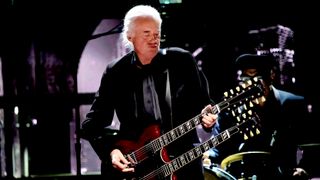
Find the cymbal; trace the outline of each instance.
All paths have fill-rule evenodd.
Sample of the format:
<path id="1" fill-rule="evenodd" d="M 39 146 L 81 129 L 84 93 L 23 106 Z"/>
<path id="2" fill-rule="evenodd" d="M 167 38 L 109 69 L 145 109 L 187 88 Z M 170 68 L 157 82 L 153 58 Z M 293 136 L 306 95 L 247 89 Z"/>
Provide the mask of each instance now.
<path id="1" fill-rule="evenodd" d="M 221 164 L 221 168 L 224 169 L 225 169 L 231 164 L 234 162 L 243 160 L 245 158 L 250 158 L 258 159 L 265 158 L 265 156 L 269 156 L 270 154 L 270 152 L 262 151 L 248 151 L 246 152 L 242 152 L 234 154 L 231 155 L 222 160 Z"/>
<path id="2" fill-rule="evenodd" d="M 306 143 L 308 144 L 303 144 L 297 145 L 300 147 L 318 147 L 319 146 L 320 148 L 320 143 Z"/>

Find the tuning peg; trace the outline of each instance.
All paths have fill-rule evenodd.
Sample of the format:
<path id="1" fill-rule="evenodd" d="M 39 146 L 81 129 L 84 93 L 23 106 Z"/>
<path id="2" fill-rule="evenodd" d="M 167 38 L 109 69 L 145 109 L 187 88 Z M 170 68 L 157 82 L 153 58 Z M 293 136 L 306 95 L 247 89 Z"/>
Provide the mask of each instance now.
<path id="1" fill-rule="evenodd" d="M 253 137 L 254 135 L 254 134 L 251 130 L 250 132 L 250 137 Z"/>
<path id="2" fill-rule="evenodd" d="M 233 96 L 234 92 L 232 89 L 231 90 L 230 88 L 230 92 Z"/>
<path id="3" fill-rule="evenodd" d="M 247 118 L 247 116 L 244 112 L 242 115 L 243 118 Z"/>
<path id="4" fill-rule="evenodd" d="M 238 107 L 237 110 L 238 113 L 241 113 L 242 111 L 240 107 Z"/>
<path id="5" fill-rule="evenodd" d="M 232 110 L 231 109 L 231 113 L 233 117 L 235 116 L 235 112 Z"/>
<path id="6" fill-rule="evenodd" d="M 249 107 L 253 107 L 254 106 L 251 100 L 249 103 Z"/>
<path id="7" fill-rule="evenodd" d="M 240 92 L 240 87 L 238 86 L 235 88 L 237 92 Z"/>
<path id="8" fill-rule="evenodd" d="M 245 83 L 241 83 L 242 88 L 245 89 L 246 88 L 246 84 Z"/>
<path id="9" fill-rule="evenodd" d="M 224 96 L 227 97 L 228 97 L 228 92 L 224 92 Z"/>
<path id="10" fill-rule="evenodd" d="M 248 139 L 248 137 L 244 132 L 244 138 L 243 136 L 244 140 L 246 140 Z"/>
<path id="11" fill-rule="evenodd" d="M 241 120 L 239 116 L 236 117 L 236 118 L 239 123 Z"/>
<path id="12" fill-rule="evenodd" d="M 256 130 L 256 134 L 260 134 L 260 131 L 257 127 Z"/>
<path id="13" fill-rule="evenodd" d="M 242 106 L 244 110 L 248 110 L 248 108 L 246 104 L 245 104 Z"/>
<path id="14" fill-rule="evenodd" d="M 258 77 L 254 77 L 253 80 L 256 82 L 258 82 L 259 78 Z"/>

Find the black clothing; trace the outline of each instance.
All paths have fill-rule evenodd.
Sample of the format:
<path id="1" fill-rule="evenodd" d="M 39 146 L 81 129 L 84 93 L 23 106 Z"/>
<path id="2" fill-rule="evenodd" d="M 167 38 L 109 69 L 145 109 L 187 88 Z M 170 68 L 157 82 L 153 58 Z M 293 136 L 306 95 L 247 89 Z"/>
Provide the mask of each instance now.
<path id="1" fill-rule="evenodd" d="M 284 91 L 272 87 L 271 95 L 266 99 L 265 106 L 261 108 L 257 106 L 254 110 L 258 115 L 259 119 L 259 128 L 260 134 L 257 134 L 247 140 L 243 140 L 243 134 L 239 133 L 222 144 L 217 147 L 210 150 L 211 161 L 220 164 L 223 159 L 230 155 L 241 152 L 261 151 L 270 153 L 270 159 L 265 159 L 263 160 L 259 159 L 253 160 L 250 168 L 259 168 L 259 163 L 269 163 L 263 165 L 265 169 L 263 170 L 261 178 L 257 173 L 259 180 L 260 178 L 269 179 L 285 179 L 290 177 L 293 172 L 293 168 L 297 166 L 296 159 L 297 146 L 302 138 L 303 138 L 301 132 L 303 132 L 299 127 L 307 117 L 306 105 L 302 96 L 297 95 Z M 228 113 L 224 113 L 219 118 L 213 129 L 213 134 L 215 135 L 230 127 L 235 123 L 234 119 L 229 117 Z M 245 170 L 245 165 L 243 165 L 242 170 Z"/>
<path id="2" fill-rule="evenodd" d="M 197 65 L 190 53 L 180 48 L 168 48 L 160 51 L 150 64 L 146 65 L 142 65 L 137 58 L 135 52 L 130 52 L 120 59 L 109 64 L 102 78 L 100 87 L 96 95 L 90 111 L 87 115 L 85 120 L 82 124 L 81 135 L 90 142 L 104 164 L 110 162 L 110 152 L 116 148 L 115 143 L 120 139 L 124 139 L 136 141 L 143 132 L 145 128 L 152 124 L 160 124 L 162 132 L 166 132 L 199 114 L 204 106 L 210 103 L 210 99 L 207 89 L 207 85 L 201 81 L 201 72 L 198 70 Z M 194 147 L 193 144 L 199 142 L 197 135 L 196 130 L 192 130 L 191 132 L 178 139 L 166 148 L 171 158 L 178 156 Z M 201 159 L 200 159 L 176 172 L 181 174 L 182 179 L 201 179 L 202 169 Z M 104 133 L 107 126 L 111 125 L 115 111 L 120 122 L 120 128 L 117 136 L 109 137 L 105 137 Z"/>

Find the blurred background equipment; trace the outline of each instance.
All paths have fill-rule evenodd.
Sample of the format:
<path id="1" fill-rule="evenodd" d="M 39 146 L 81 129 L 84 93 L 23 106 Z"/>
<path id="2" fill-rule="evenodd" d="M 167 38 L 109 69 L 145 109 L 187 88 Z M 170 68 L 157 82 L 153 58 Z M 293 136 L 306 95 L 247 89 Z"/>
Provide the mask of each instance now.
<path id="1" fill-rule="evenodd" d="M 293 30 L 287 27 L 280 25 L 276 25 L 255 30 L 251 30 L 248 32 L 256 52 L 258 55 L 267 54 L 273 55 L 276 59 L 279 65 L 279 72 L 278 77 L 275 82 L 275 86 L 285 89 L 290 90 L 294 90 L 296 81 L 295 73 L 295 69 L 294 54 L 295 53 L 293 43 L 294 38 L 294 34 Z"/>

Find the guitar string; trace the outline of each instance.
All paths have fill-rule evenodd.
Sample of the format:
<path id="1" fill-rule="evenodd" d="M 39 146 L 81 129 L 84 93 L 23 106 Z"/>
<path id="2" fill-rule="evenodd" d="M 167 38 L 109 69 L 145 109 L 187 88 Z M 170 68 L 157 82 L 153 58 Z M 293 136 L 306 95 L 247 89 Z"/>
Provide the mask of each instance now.
<path id="1" fill-rule="evenodd" d="M 146 154 L 151 151 L 155 152 L 174 141 L 175 140 L 179 138 L 184 134 L 190 131 L 196 127 L 199 123 L 199 118 L 204 114 L 208 112 L 204 112 L 199 114 L 195 117 L 191 119 L 179 126 L 168 132 L 144 146 L 132 153 L 130 153 L 138 159 L 142 159 L 140 161 L 144 160 L 146 158 Z M 232 103 L 230 103 L 230 102 L 249 91 L 243 91 L 240 93 L 236 95 L 238 96 L 233 97 L 226 101 L 223 101 L 217 104 L 213 107 L 211 112 L 216 113 L 218 113 L 222 110 L 218 108 L 218 107 L 225 103 L 230 104 L 225 107 L 236 104 L 242 101 L 243 101 L 244 98 L 239 100 Z M 172 140 L 169 140 L 168 143 L 164 143 L 163 145 L 157 141 L 159 140 L 159 138 L 164 137 L 166 136 L 168 140 L 171 137 Z M 188 122 L 193 120 L 194 124 L 193 123 L 192 127 L 187 127 L 187 131 L 181 132 L 179 129 L 182 127 L 185 131 L 185 126 Z M 179 136 L 175 136 L 175 138 L 170 135 L 170 132 L 174 132 L 174 134 Z M 156 142 L 158 142 L 159 147 L 154 147 L 157 146 Z M 248 90 L 252 90 L 252 87 L 251 89 Z"/>
<path id="2" fill-rule="evenodd" d="M 141 159 L 140 161 L 144 160 L 147 157 L 145 157 L 148 152 L 155 152 L 159 150 L 163 147 L 169 144 L 175 140 L 179 138 L 186 133 L 190 131 L 200 124 L 199 118 L 204 114 L 208 112 L 202 112 L 193 118 L 182 124 L 172 130 L 157 138 L 153 140 L 149 143 L 135 151 L 129 154 L 129 156 L 133 159 Z M 253 84 L 248 86 L 242 89 L 242 92 L 241 92 L 235 96 L 221 102 L 217 104 L 211 108 L 215 111 L 210 111 L 214 113 L 218 113 L 223 109 L 219 109 L 218 107 L 226 103 L 228 104 L 225 108 L 238 103 L 239 102 L 244 101 L 242 100 L 246 98 L 239 99 L 239 100 L 232 103 L 229 102 L 231 102 L 235 99 L 247 92 L 251 90 L 255 87 L 258 88 L 255 83 Z M 182 127 L 185 131 L 185 125 L 189 122 L 190 122 L 193 121 L 194 123 L 192 127 L 187 127 L 187 131 L 182 132 L 178 129 Z M 160 138 L 162 138 L 163 137 L 168 137 L 165 139 L 169 139 L 168 143 L 164 143 L 163 145 L 159 142 L 158 142 Z M 173 137 L 169 134 L 174 131 L 174 135 L 179 135 L 174 137 Z M 136 157 L 137 158 L 132 158 L 132 156 Z M 158 143 L 158 148 L 157 146 L 156 148 L 157 144 Z M 172 139 L 170 142 L 170 138 Z M 243 91 L 246 90 L 247 88 L 247 91 Z"/>
<path id="3" fill-rule="evenodd" d="M 138 157 L 138 159 L 142 158 L 142 160 L 146 158 L 145 154 L 148 152 L 152 151 L 153 149 L 154 153 L 157 149 L 154 149 L 156 148 L 152 146 L 155 144 L 155 143 L 157 139 L 155 139 L 155 140 L 148 144 L 143 148 L 140 148 L 142 149 L 135 152 L 137 157 Z M 177 138 L 172 140 L 168 143 L 164 145 L 166 145 L 170 144 L 172 142 L 183 135 L 185 133 L 180 133 L 180 136 L 176 137 Z M 194 126 L 192 128 L 188 128 L 188 131 L 187 132 L 191 130 L 196 127 L 197 123 L 195 122 Z M 193 120 L 197 118 L 198 118 L 204 114 L 205 113 L 200 113 L 202 114 L 197 115 Z M 215 111 L 218 111 L 217 105 L 213 107 L 216 107 L 212 109 Z M 178 128 L 182 126 L 185 125 L 185 123 L 180 126 L 177 126 L 179 127 L 175 128 L 175 130 L 180 129 Z M 237 101 L 233 103 L 231 103 L 231 105 L 239 102 L 241 100 Z M 164 135 L 169 135 L 169 133 L 167 133 Z M 161 147 L 160 145 L 159 147 Z"/>
<path id="4" fill-rule="evenodd" d="M 149 143 L 133 152 L 130 155 L 137 157 L 137 159 L 143 159 L 147 153 L 151 151 L 155 152 L 161 149 L 165 146 L 171 143 L 182 136 L 183 135 L 188 132 L 195 128 L 196 126 L 200 124 L 199 121 L 200 123 L 199 118 L 205 113 L 200 113 L 202 114 L 199 114 L 193 118 L 182 124 L 170 131 L 164 134 L 158 138 L 151 141 Z M 161 137 L 167 137 L 168 141 L 167 142 L 169 143 L 160 144 L 162 143 L 158 142 Z M 186 123 L 193 121 L 193 123 L 191 126 L 185 127 Z M 182 132 L 178 129 L 183 127 L 184 131 L 185 132 Z M 171 137 L 171 132 L 174 132 L 175 136 L 175 139 L 172 135 Z"/>
<path id="5" fill-rule="evenodd" d="M 188 151 L 182 155 L 163 165 L 159 168 L 152 172 L 140 179 L 141 180 L 148 180 L 152 178 L 156 177 L 161 174 L 164 174 L 160 177 L 166 177 L 173 174 L 175 172 L 180 169 L 187 164 L 191 162 L 200 157 L 200 155 L 204 153 L 206 149 L 205 148 L 201 148 L 202 147 L 206 144 L 208 144 L 210 148 L 216 146 L 224 141 L 223 139 L 220 143 L 218 137 L 222 136 L 222 133 L 215 137 L 210 139 L 204 143 Z M 188 156 L 189 151 L 190 153 L 191 151 L 193 155 L 194 154 L 196 153 L 195 157 L 191 158 L 189 158 L 190 160 L 187 159 L 187 163 L 184 163 L 184 164 L 179 161 L 182 165 L 179 165 L 178 168 L 173 170 L 172 173 L 169 169 L 170 174 L 165 174 L 165 165 L 166 166 L 168 166 L 168 164 L 172 164 L 174 161 L 177 162 L 179 162 L 178 161 L 180 157 L 184 156 Z M 200 147 L 201 152 L 200 154 L 192 151 Z M 232 127 L 227 130 L 233 129 L 236 129 L 236 127 Z"/>
<path id="6" fill-rule="evenodd" d="M 180 169 L 184 166 L 198 158 L 208 149 L 203 146 L 208 145 L 209 147 L 209 149 L 218 145 L 230 138 L 233 134 L 235 134 L 234 130 L 237 129 L 247 121 L 243 120 L 242 122 L 237 125 L 231 127 L 214 137 L 210 139 L 198 146 L 190 150 L 178 157 L 163 165 L 159 168 L 140 179 L 141 180 L 148 180 L 152 178 L 156 177 L 160 174 L 164 174 L 160 177 L 165 177 L 169 175 L 171 175 L 175 172 Z M 193 155 L 196 153 L 195 157 L 187 159 L 187 163 L 182 163 L 179 161 L 181 165 L 179 165 L 177 169 L 174 169 L 171 173 L 170 169 L 168 169 L 170 173 L 171 174 L 165 174 L 166 167 L 168 164 L 172 164 L 175 160 L 176 163 L 182 156 L 188 156 L 189 152 L 192 152 Z M 199 153 L 193 152 L 193 151 L 198 148 L 201 150 L 201 153 Z M 227 138 L 224 136 L 227 132 Z M 243 114 L 237 115 L 240 116 L 245 113 L 241 113 Z M 244 119 L 251 119 L 248 117 Z M 254 115 L 250 115 L 251 118 Z M 229 133 L 232 132 L 233 132 L 232 134 Z"/>

